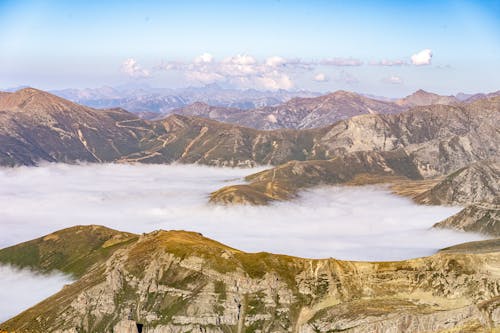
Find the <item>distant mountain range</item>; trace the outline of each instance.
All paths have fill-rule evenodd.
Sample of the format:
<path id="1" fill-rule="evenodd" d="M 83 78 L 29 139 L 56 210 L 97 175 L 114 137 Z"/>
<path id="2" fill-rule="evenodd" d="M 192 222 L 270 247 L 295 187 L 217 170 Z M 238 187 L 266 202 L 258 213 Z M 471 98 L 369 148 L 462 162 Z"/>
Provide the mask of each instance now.
<path id="1" fill-rule="evenodd" d="M 203 87 L 192 87 L 175 89 L 161 88 L 152 88 L 146 85 L 142 86 L 129 86 L 111 87 L 107 86 L 98 88 L 53 90 L 51 93 L 80 104 L 96 108 L 111 108 L 120 107 L 148 119 L 164 116 L 170 114 L 172 110 L 197 102 L 201 102 L 213 106 L 236 108 L 244 110 L 268 106 L 278 105 L 295 97 L 313 97 L 321 94 L 307 91 L 289 91 L 285 90 L 271 91 L 261 91 L 253 89 L 242 90 L 236 89 L 225 89 L 216 84 L 211 84 Z"/>
<path id="2" fill-rule="evenodd" d="M 489 94 L 459 94 L 455 96 L 444 96 L 420 90 L 404 98 L 396 99 L 339 91 L 323 95 L 308 91 L 289 91 L 285 90 L 269 91 L 226 89 L 214 84 L 201 87 L 193 87 L 178 89 L 151 88 L 147 86 L 124 86 L 116 88 L 108 87 L 93 89 L 68 89 L 51 92 L 54 94 L 77 103 L 95 108 L 122 108 L 144 119 L 160 119 L 172 114 L 203 117 L 259 129 L 295 128 L 295 129 L 320 127 L 344 119 L 363 114 L 388 114 L 402 112 L 412 107 L 439 104 L 452 105 L 500 95 L 500 91 Z"/>

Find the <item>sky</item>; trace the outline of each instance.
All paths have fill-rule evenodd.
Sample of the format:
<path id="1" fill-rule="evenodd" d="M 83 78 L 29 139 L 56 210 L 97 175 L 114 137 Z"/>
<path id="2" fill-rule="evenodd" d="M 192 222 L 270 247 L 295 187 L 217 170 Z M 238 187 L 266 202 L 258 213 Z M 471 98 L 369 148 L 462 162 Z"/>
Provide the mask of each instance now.
<path id="1" fill-rule="evenodd" d="M 271 90 L 280 89 L 298 90 L 303 89 L 325 92 L 341 89 L 393 97 L 404 95 L 421 88 L 443 94 L 486 92 L 500 90 L 500 1 L 258 1 L 46 1 L 0 0 L 0 88 L 28 85 L 44 89 L 80 88 L 137 83 L 173 88 L 217 83 L 225 87 Z"/>

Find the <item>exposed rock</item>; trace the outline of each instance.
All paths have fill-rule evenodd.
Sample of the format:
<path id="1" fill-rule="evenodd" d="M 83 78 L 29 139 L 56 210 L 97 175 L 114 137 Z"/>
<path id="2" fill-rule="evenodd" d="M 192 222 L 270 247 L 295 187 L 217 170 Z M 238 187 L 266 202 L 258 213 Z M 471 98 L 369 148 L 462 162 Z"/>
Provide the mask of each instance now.
<path id="1" fill-rule="evenodd" d="M 461 204 L 490 203 L 492 204 L 500 199 L 500 162 L 496 161 L 481 161 L 470 165 L 455 172 L 448 176 L 440 182 L 430 189 L 415 197 L 416 201 L 423 204 L 433 204 L 437 205 L 444 204 Z"/>
<path id="2" fill-rule="evenodd" d="M 286 200 L 294 197 L 299 190 L 313 186 L 356 183 L 361 184 L 386 182 L 394 178 L 423 179 L 418 170 L 409 157 L 403 150 L 388 152 L 356 152 L 325 161 L 307 161 L 303 162 L 293 161 L 278 167 L 245 177 L 251 184 L 225 187 L 211 194 L 210 201 L 216 203 L 229 203 L 236 204 L 241 203 L 259 205 L 266 204 L 272 200 Z"/>
<path id="3" fill-rule="evenodd" d="M 417 106 L 424 106 L 436 104 L 453 105 L 457 104 L 461 101 L 454 96 L 444 96 L 433 93 L 428 92 L 421 89 L 404 98 L 394 101 L 398 105 L 410 107 Z"/>
<path id="4" fill-rule="evenodd" d="M 446 228 L 465 231 L 482 233 L 483 234 L 496 237 L 500 237 L 500 204 L 475 204 L 468 206 L 456 214 L 434 225 L 435 228 Z"/>
<path id="5" fill-rule="evenodd" d="M 188 331 L 215 332 L 269 331 L 278 332 L 325 332 L 335 330 L 351 332 L 437 332 L 449 329 L 478 331 L 498 328 L 498 312 L 500 288 L 500 241 L 490 242 L 480 251 L 446 250 L 429 257 L 398 262 L 353 262 L 330 259 L 314 260 L 262 253 L 244 253 L 193 233 L 177 231 L 158 231 L 141 236 L 123 247 L 115 249 L 112 256 L 96 261 L 80 279 L 60 292 L 1 325 L 1 329 L 18 332 L 110 332 L 117 329 L 133 329 L 134 322 L 143 324 L 143 332 L 184 332 Z"/>
<path id="6" fill-rule="evenodd" d="M 251 166 L 259 164 L 269 164 L 278 165 L 293 160 L 326 160 L 357 151 L 385 151 L 405 149 L 425 177 L 444 175 L 477 161 L 497 157 L 500 144 L 500 135 L 494 125 L 500 121 L 500 97 L 492 98 L 458 106 L 437 105 L 416 108 L 406 112 L 392 115 L 371 114 L 354 117 L 326 127 L 306 130 L 288 130 L 262 131 L 195 117 L 171 116 L 161 121 L 151 122 L 141 120 L 123 110 L 97 110 L 81 106 L 41 91 L 29 88 L 17 92 L 0 96 L 0 165 L 33 165 L 41 161 L 74 163 L 79 161 L 98 162 L 111 162 L 169 163 L 173 162 L 194 163 L 222 166 Z"/>

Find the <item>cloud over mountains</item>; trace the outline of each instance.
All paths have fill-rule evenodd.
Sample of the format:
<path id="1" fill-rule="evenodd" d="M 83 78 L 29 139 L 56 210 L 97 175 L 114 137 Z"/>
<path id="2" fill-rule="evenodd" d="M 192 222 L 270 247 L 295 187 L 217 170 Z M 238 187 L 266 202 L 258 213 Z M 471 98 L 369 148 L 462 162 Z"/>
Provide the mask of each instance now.
<path id="1" fill-rule="evenodd" d="M 164 61 L 150 70 L 144 68 L 133 58 L 126 59 L 122 64 L 121 71 L 132 78 L 139 79 L 149 78 L 156 72 L 166 72 L 175 71 L 180 72 L 189 83 L 196 84 L 225 83 L 229 85 L 244 89 L 261 88 L 269 90 L 288 89 L 295 87 L 295 78 L 302 74 L 316 70 L 321 71 L 311 77 L 314 82 L 328 82 L 329 74 L 337 79 L 333 81 L 349 84 L 357 83 L 358 81 L 353 74 L 342 68 L 349 67 L 358 67 L 366 65 L 387 67 L 412 65 L 417 66 L 430 65 L 433 53 L 429 48 L 414 54 L 407 60 L 403 59 L 381 60 L 367 62 L 353 57 L 334 57 L 315 60 L 306 60 L 298 58 L 291 59 L 276 55 L 260 60 L 248 54 L 238 54 L 220 59 L 215 58 L 211 53 L 206 52 L 196 57 L 191 61 Z M 388 83 L 401 83 L 389 79 Z"/>

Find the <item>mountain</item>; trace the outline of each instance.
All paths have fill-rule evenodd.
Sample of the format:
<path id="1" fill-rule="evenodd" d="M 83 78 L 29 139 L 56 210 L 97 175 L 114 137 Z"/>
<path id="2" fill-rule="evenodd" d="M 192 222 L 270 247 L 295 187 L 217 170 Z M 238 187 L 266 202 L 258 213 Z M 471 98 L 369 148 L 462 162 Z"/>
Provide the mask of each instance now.
<path id="1" fill-rule="evenodd" d="M 437 228 L 446 228 L 465 231 L 482 233 L 494 237 L 500 237 L 500 162 L 496 161 L 483 160 L 485 161 L 476 162 L 449 175 L 427 190 L 419 194 L 414 197 L 415 201 L 422 204 L 433 204 L 437 205 L 448 204 L 467 206 L 458 213 L 434 225 Z"/>
<path id="2" fill-rule="evenodd" d="M 469 205 L 456 214 L 434 225 L 435 228 L 440 228 L 453 229 L 468 232 L 474 232 L 484 234 L 491 237 L 500 237 L 500 201 L 498 196 L 496 202 L 492 204 L 482 203 Z"/>
<path id="3" fill-rule="evenodd" d="M 387 152 L 355 152 L 328 160 L 320 161 L 316 160 L 310 161 L 292 161 L 271 169 L 245 177 L 249 184 L 227 186 L 211 194 L 210 201 L 214 203 L 233 204 L 250 204 L 259 205 L 266 204 L 273 200 L 287 200 L 295 197 L 298 191 L 305 188 L 321 185 L 348 184 L 366 184 L 386 182 L 390 180 L 403 178 L 416 180 L 423 179 L 410 157 L 402 150 Z"/>
<path id="4" fill-rule="evenodd" d="M 457 99 L 464 102 L 473 102 L 481 99 L 490 98 L 498 96 L 500 96 L 500 89 L 499 91 L 488 93 L 467 94 L 463 93 L 458 93 L 456 96 Z"/>
<path id="5" fill-rule="evenodd" d="M 123 162 L 168 163 L 174 162 L 232 166 L 251 166 L 261 164 L 278 165 L 293 160 L 326 160 L 357 151 L 387 151 L 405 149 L 424 178 L 447 174 L 476 161 L 498 157 L 500 138 L 496 125 L 500 120 L 500 96 L 458 106 L 435 105 L 424 107 L 417 107 L 403 113 L 378 115 L 374 114 L 357 116 L 325 127 L 312 129 L 263 131 L 202 118 L 173 115 L 158 121 L 145 121 L 121 109 L 99 110 L 81 106 L 47 93 L 29 88 L 13 93 L 7 93 L 0 97 L 0 165 L 33 165 L 41 161 L 74 163 L 78 161 L 99 162 Z"/>
<path id="6" fill-rule="evenodd" d="M 175 89 L 161 88 L 153 88 L 146 85 L 139 85 L 112 87 L 104 87 L 92 89 L 67 89 L 50 91 L 51 93 L 80 104 L 95 108 L 122 108 L 134 113 L 146 119 L 150 119 L 167 116 L 175 109 L 197 102 L 205 103 L 213 106 L 243 109 L 251 109 L 280 104 L 294 97 L 305 97 L 318 96 L 318 93 L 306 91 L 288 91 L 284 90 L 272 91 L 260 91 L 252 89 L 244 90 L 222 88 L 216 84 L 211 84 L 203 87 L 192 87 Z"/>
<path id="7" fill-rule="evenodd" d="M 490 161 L 486 160 L 471 164 L 453 173 L 428 190 L 415 197 L 416 201 L 423 204 L 434 204 L 438 205 L 447 204 L 456 204 L 493 203 L 500 195 L 500 161 Z"/>
<path id="8" fill-rule="evenodd" d="M 302 332 L 445 332 L 478 332 L 498 329 L 500 323 L 497 314 L 500 303 L 499 289 L 500 273 L 492 267 L 500 267 L 499 240 L 469 243 L 451 247 L 428 257 L 395 262 L 356 262 L 331 259 L 307 259 L 267 253 L 246 253 L 204 237 L 197 233 L 182 231 L 158 231 L 138 236 L 94 226 L 67 228 L 30 242 L 0 250 L 0 260 L 15 265 L 29 254 L 41 252 L 45 259 L 30 266 L 34 269 L 43 261 L 45 267 L 70 267 L 77 248 L 86 249 L 93 263 L 81 265 L 83 274 L 73 283 L 64 287 L 61 291 L 0 325 L 0 329 L 9 332 L 82 332 L 138 332 L 138 328 L 145 332 L 241 332 L 245 331 Z M 118 234 L 117 244 L 107 243 Z"/>
<path id="9" fill-rule="evenodd" d="M 455 96 L 444 96 L 428 92 L 421 89 L 414 93 L 404 98 L 395 101 L 395 103 L 401 106 L 411 107 L 418 106 L 424 106 L 436 104 L 454 105 L 460 102 Z"/>
<path id="10" fill-rule="evenodd" d="M 97 110 L 82 106 L 42 91 L 30 88 L 26 88 L 13 93 L 5 93 L 0 96 L 0 165 L 33 165 L 40 161 L 73 163 L 77 161 L 98 162 L 109 162 L 117 160 L 122 156 L 147 148 L 147 137 L 152 131 L 149 125 L 126 111 L 119 109 Z M 142 143 L 138 138 L 143 138 Z"/>
<path id="11" fill-rule="evenodd" d="M 401 112 L 405 109 L 393 103 L 371 99 L 355 93 L 341 91 L 321 96 L 309 98 L 294 98 L 280 105 L 248 110 L 239 110 L 232 108 L 211 107 L 205 104 L 197 103 L 171 112 L 183 115 L 195 115 L 221 121 L 237 124 L 242 126 L 265 130 L 286 128 L 295 129 L 316 128 L 331 124 L 344 119 L 363 114 L 389 114 Z"/>

